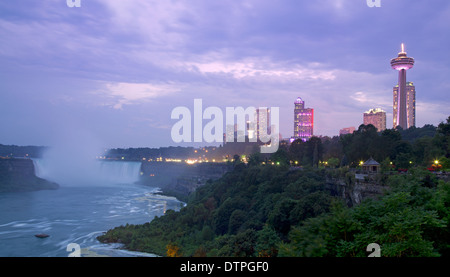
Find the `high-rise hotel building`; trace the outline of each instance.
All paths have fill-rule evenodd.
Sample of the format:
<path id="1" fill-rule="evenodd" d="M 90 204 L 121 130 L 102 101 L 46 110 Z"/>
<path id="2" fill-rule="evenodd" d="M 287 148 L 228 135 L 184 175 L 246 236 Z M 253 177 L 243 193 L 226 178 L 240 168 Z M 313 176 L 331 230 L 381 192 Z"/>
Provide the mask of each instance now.
<path id="1" fill-rule="evenodd" d="M 257 108 L 255 111 L 253 121 L 253 125 L 251 125 L 251 121 L 249 119 L 246 123 L 246 128 L 248 132 L 248 138 L 251 140 L 255 139 L 257 140 L 261 140 L 261 136 L 271 134 L 270 116 L 270 112 L 271 112 L 270 108 Z"/>
<path id="2" fill-rule="evenodd" d="M 299 96 L 294 103 L 295 104 L 294 113 L 294 133 L 293 140 L 300 139 L 304 141 L 309 140 L 313 136 L 314 122 L 314 109 L 310 108 L 305 108 L 305 103 Z"/>
<path id="3" fill-rule="evenodd" d="M 378 132 L 384 131 L 386 128 L 386 112 L 381 109 L 377 108 L 378 109 L 372 109 L 364 113 L 363 117 L 363 121 L 364 125 L 368 125 L 371 124 L 376 128 Z"/>
<path id="4" fill-rule="evenodd" d="M 407 82 L 406 85 L 406 108 L 407 126 L 405 127 L 409 128 L 413 126 L 415 126 L 415 114 L 416 96 L 415 98 L 416 93 L 414 84 L 411 82 Z M 398 107 L 399 89 L 399 85 L 396 85 L 393 89 L 393 113 L 394 115 L 393 119 L 393 123 L 394 129 L 398 124 L 397 117 L 395 116 L 398 112 Z"/>

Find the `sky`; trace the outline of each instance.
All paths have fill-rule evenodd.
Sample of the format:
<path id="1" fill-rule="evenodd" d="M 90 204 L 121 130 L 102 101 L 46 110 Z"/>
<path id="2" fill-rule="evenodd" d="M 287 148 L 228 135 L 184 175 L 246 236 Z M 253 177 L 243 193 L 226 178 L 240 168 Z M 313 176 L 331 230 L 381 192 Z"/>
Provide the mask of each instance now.
<path id="1" fill-rule="evenodd" d="M 450 115 L 450 0 L 381 0 L 381 7 L 369 8 L 365 0 L 141 0 L 81 0 L 81 7 L 69 8 L 65 0 L 19 0 L 0 2 L 0 144 L 51 146 L 65 140 L 80 144 L 95 143 L 106 148 L 186 146 L 190 143 L 176 144 L 171 137 L 171 128 L 178 121 L 170 118 L 175 107 L 184 106 L 193 111 L 195 99 L 202 99 L 204 107 L 219 107 L 225 115 L 225 107 L 280 107 L 280 132 L 285 139 L 293 136 L 294 102 L 300 96 L 307 107 L 314 108 L 314 135 L 336 136 L 341 128 L 362 125 L 364 111 L 374 108 L 383 108 L 387 113 L 387 127 L 392 128 L 392 88 L 397 84 L 398 73 L 390 67 L 390 59 L 396 57 L 403 42 L 409 56 L 415 58 L 415 67 L 407 72 L 407 79 L 416 85 L 416 127 L 431 124 L 436 126 Z"/>

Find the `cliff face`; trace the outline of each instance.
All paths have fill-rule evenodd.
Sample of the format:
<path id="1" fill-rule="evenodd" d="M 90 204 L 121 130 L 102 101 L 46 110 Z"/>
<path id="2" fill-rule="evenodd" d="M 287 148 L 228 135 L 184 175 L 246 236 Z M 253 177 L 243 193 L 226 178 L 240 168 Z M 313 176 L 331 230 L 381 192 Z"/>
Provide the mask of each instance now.
<path id="1" fill-rule="evenodd" d="M 351 181 L 340 179 L 328 179 L 327 184 L 328 188 L 334 196 L 338 196 L 344 199 L 349 207 L 360 204 L 363 200 L 369 198 L 376 199 L 384 194 L 388 187 L 380 185 L 375 182 L 365 182 L 356 180 Z"/>
<path id="2" fill-rule="evenodd" d="M 185 199 L 190 193 L 200 186 L 204 185 L 209 180 L 216 180 L 232 169 L 231 165 L 211 163 L 202 163 L 191 165 L 184 163 L 152 162 L 143 162 L 141 168 L 142 175 L 141 178 L 141 183 L 147 185 L 153 186 L 161 188 L 164 193 L 176 196 L 181 199 Z"/>
<path id="3" fill-rule="evenodd" d="M 39 178 L 35 174 L 35 170 L 33 162 L 31 159 L 0 159 L 0 192 L 15 192 L 32 191 L 48 189 L 55 189 L 60 188 L 58 184 Z"/>
<path id="4" fill-rule="evenodd" d="M 19 176 L 19 175 L 24 176 L 34 176 L 34 166 L 32 160 L 28 159 L 0 159 L 0 176 L 12 175 Z"/>

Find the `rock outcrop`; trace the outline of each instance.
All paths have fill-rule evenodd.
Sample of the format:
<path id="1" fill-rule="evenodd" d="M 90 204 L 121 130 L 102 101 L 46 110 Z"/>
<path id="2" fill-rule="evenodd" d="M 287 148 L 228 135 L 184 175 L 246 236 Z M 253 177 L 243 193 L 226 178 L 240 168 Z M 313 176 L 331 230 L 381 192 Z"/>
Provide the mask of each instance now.
<path id="1" fill-rule="evenodd" d="M 349 207 L 360 204 L 364 199 L 370 198 L 375 199 L 378 197 L 383 195 L 388 188 L 388 187 L 378 184 L 371 180 L 354 180 L 356 179 L 347 180 L 334 178 L 327 180 L 327 186 L 334 196 L 338 196 L 344 199 Z"/>
<path id="2" fill-rule="evenodd" d="M 59 185 L 57 184 L 38 177 L 35 174 L 35 170 L 33 162 L 31 159 L 22 159 L 0 158 L 0 192 L 19 192 L 32 191 L 52 189 L 58 189 Z"/>

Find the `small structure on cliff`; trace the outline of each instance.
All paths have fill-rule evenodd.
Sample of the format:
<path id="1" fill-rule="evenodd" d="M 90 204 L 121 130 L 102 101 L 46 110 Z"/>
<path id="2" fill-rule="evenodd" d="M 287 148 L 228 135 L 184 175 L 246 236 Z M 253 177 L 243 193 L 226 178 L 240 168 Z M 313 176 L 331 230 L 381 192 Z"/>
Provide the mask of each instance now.
<path id="1" fill-rule="evenodd" d="M 366 161 L 362 164 L 362 171 L 365 173 L 378 173 L 380 170 L 380 164 L 371 157 L 371 158 Z"/>

